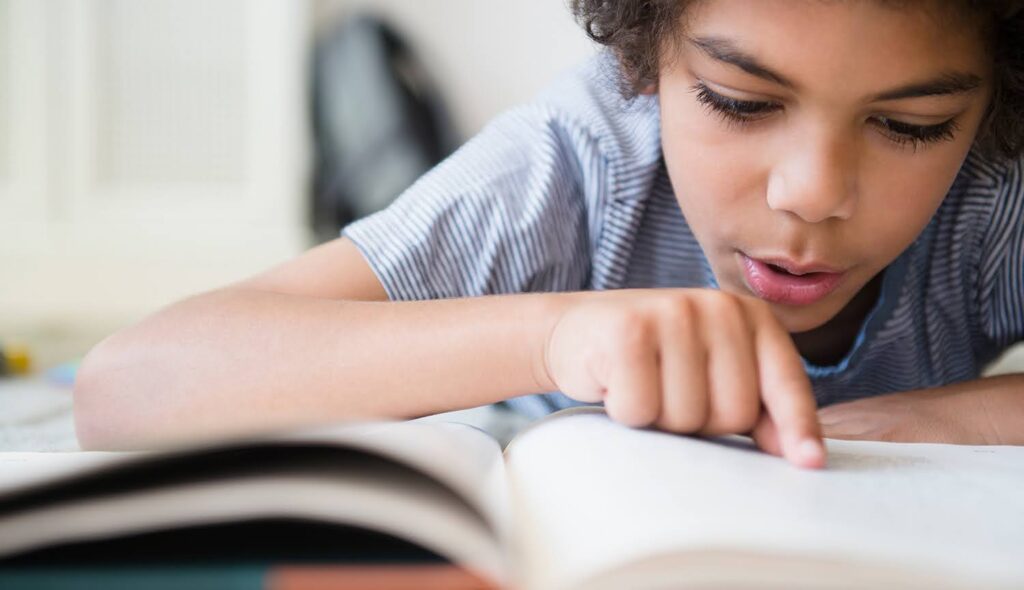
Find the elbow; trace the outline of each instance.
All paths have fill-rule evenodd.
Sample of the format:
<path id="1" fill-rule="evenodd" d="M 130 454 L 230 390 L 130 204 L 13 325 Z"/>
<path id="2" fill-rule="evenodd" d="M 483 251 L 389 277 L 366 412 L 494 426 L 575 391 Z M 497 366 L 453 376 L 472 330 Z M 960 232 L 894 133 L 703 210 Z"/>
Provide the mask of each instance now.
<path id="1" fill-rule="evenodd" d="M 125 361 L 117 333 L 96 344 L 83 360 L 77 371 L 73 388 L 73 409 L 75 430 L 79 445 L 84 450 L 122 450 L 135 447 L 129 427 L 132 421 L 128 415 L 124 397 L 126 376 Z"/>
<path id="2" fill-rule="evenodd" d="M 205 308 L 212 297 L 215 313 L 225 304 L 217 298 L 224 296 L 214 293 L 190 298 L 161 311 L 135 325 L 112 334 L 94 346 L 80 363 L 73 388 L 74 425 L 79 445 L 83 450 L 147 450 L 189 442 L 193 438 L 204 434 L 194 422 L 207 410 L 197 406 L 196 379 L 191 371 L 187 375 L 178 368 L 183 365 L 196 366 L 195 357 L 190 350 L 204 346 L 202 331 L 209 330 Z"/>

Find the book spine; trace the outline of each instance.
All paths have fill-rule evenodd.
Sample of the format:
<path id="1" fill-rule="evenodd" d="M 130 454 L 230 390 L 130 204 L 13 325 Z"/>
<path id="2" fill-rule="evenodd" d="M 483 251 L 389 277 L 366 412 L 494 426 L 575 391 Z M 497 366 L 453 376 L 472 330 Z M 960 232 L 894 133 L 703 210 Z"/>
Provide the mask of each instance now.
<path id="1" fill-rule="evenodd" d="M 365 590 L 498 590 L 497 586 L 461 568 L 447 564 L 427 565 L 415 564 L 349 565 L 253 565 L 222 566 L 86 567 L 26 568 L 0 569 L 0 588 L 7 590 L 107 590 L 143 588 L 150 590 L 168 590 L 186 588 L 190 590 L 311 590 L 349 588 Z"/>
<path id="2" fill-rule="evenodd" d="M 264 588 L 268 572 L 268 566 L 246 566 L 201 567 L 191 566 L 184 567 L 166 566 L 144 567 L 67 567 L 0 569 L 0 588 L 7 590 L 110 590 L 136 588 L 144 588 L 148 590 L 166 590 L 186 588 L 190 590 L 260 590 Z"/>

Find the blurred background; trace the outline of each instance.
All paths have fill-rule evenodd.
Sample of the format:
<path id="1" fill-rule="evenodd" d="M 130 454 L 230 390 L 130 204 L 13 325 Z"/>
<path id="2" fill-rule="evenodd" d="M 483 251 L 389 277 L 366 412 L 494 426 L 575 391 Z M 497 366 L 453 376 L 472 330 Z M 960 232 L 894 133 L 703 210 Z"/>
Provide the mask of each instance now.
<path id="1" fill-rule="evenodd" d="M 66 390 L 74 376 L 75 362 L 105 336 L 178 299 L 249 276 L 336 236 L 342 224 L 383 207 L 419 176 L 503 110 L 527 101 L 561 72 L 598 51 L 572 20 L 563 0 L 0 0 L 0 372 L 41 375 L 49 371 Z M 1024 370 L 1024 348 L 1020 348 L 993 371 Z M 27 421 L 43 411 L 38 394 L 25 393 Z M 9 398 L 0 421 L 17 421 Z"/>
<path id="2" fill-rule="evenodd" d="M 0 0 L 0 341 L 10 357 L 27 356 L 36 371 L 78 358 L 102 337 L 179 298 L 251 275 L 334 236 L 342 223 L 385 205 L 414 179 L 504 109 L 528 100 L 557 74 L 596 51 L 559 0 Z"/>

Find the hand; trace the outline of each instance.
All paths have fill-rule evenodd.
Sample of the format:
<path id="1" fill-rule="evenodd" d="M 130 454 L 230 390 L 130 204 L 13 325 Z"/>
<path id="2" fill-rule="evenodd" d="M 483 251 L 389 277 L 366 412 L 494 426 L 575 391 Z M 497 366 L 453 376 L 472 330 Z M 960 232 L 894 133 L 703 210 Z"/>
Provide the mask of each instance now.
<path id="1" fill-rule="evenodd" d="M 811 386 L 791 339 L 776 319 L 767 304 L 755 298 L 706 289 L 667 289 L 659 290 L 622 290 L 571 294 L 577 299 L 561 313 L 548 338 L 545 357 L 547 373 L 553 385 L 571 398 L 590 403 L 603 401 L 611 419 L 633 427 L 655 426 L 667 431 L 690 434 L 713 435 L 750 433 L 759 448 L 804 467 L 822 467 L 825 459 Z"/>
<path id="2" fill-rule="evenodd" d="M 947 411 L 952 408 L 950 395 L 939 395 L 939 390 L 918 390 L 859 399 L 822 408 L 817 412 L 825 437 L 837 439 L 885 441 L 894 442 L 919 442 L 977 444 L 987 444 L 986 439 L 979 433 L 972 433 L 958 416 L 967 416 L 963 412 Z"/>

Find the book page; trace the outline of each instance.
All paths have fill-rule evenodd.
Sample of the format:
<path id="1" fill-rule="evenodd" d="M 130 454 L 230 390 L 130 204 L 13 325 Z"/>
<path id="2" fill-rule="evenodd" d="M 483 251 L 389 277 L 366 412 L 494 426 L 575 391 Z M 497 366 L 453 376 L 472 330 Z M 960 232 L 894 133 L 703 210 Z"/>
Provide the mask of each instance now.
<path id="1" fill-rule="evenodd" d="M 504 564 L 503 554 L 508 523 L 504 466 L 499 445 L 481 430 L 461 424 L 411 421 L 354 423 L 161 451 L 139 452 L 0 453 L 0 507 L 18 494 L 79 481 L 92 474 L 135 468 L 169 458 L 185 456 L 186 471 L 196 458 L 220 449 L 280 448 L 279 457 L 294 446 L 295 462 L 279 472 L 259 464 L 260 473 L 238 473 L 238 466 L 225 459 L 226 476 L 216 469 L 199 482 L 170 481 L 148 489 L 75 503 L 74 499 L 27 514 L 9 509 L 0 510 L 0 554 L 22 548 L 30 541 L 39 544 L 61 539 L 60 534 L 72 534 L 67 518 L 73 505 L 85 523 L 79 533 L 85 538 L 101 537 L 105 531 L 132 530 L 195 519 L 187 514 L 196 507 L 180 499 L 202 488 L 212 507 L 202 518 L 222 518 L 230 513 L 250 515 L 273 510 L 269 504 L 280 503 L 278 510 L 295 510 L 288 494 L 268 495 L 261 490 L 280 485 L 314 485 L 320 491 L 323 507 L 335 502 L 346 506 L 323 514 L 341 520 L 359 517 L 358 523 L 417 542 L 430 541 L 426 546 L 493 577 Z M 369 473 L 366 464 L 343 449 L 357 449 L 413 469 L 392 468 L 388 473 Z M 304 468 L 301 461 L 310 455 L 308 444 L 339 450 L 337 470 L 333 460 L 326 465 L 320 452 L 319 468 Z M 179 507 L 170 517 L 156 500 L 144 501 L 143 497 L 160 498 Z M 110 513 L 105 517 L 99 510 L 105 505 Z M 42 537 L 33 537 L 34 532 L 49 531 Z M 356 493 L 371 488 L 375 493 Z M 257 484 L 254 475 L 265 477 Z M 217 495 L 226 499 L 217 504 Z"/>
<path id="2" fill-rule="evenodd" d="M 425 479 L 403 471 L 370 469 L 344 474 L 248 477 L 160 487 L 120 496 L 103 496 L 83 501 L 68 501 L 57 506 L 0 515 L 0 556 L 60 543 L 77 542 L 200 525 L 249 521 L 262 518 L 285 518 L 359 526 L 411 541 L 500 584 L 509 577 L 503 548 L 473 511 L 451 494 Z"/>
<path id="3" fill-rule="evenodd" d="M 819 471 L 802 469 L 756 449 L 749 438 L 736 436 L 706 439 L 628 428 L 614 423 L 598 408 L 563 411 L 522 432 L 505 451 L 516 514 L 524 520 L 520 556 L 531 576 L 527 586 L 549 588 L 593 587 L 602 574 L 648 560 L 677 564 L 664 581 L 696 580 L 733 587 L 755 578 L 765 588 L 774 574 L 781 587 L 857 587 L 879 572 L 908 572 L 937 587 L 1024 587 L 1024 447 L 965 446 L 828 440 L 828 468 Z M 687 554 L 713 556 L 706 560 L 666 559 Z"/>
<path id="4" fill-rule="evenodd" d="M 87 473 L 174 454 L 183 454 L 220 447 L 253 445 L 267 443 L 308 443 L 364 450 L 387 457 L 420 470 L 448 485 L 487 515 L 498 526 L 505 526 L 506 510 L 504 470 L 499 444 L 479 429 L 456 423 L 398 422 L 382 422 L 350 423 L 267 435 L 259 437 L 230 439 L 219 443 L 157 451 L 109 452 L 26 452 L 0 453 L 0 498 L 24 488 L 55 480 L 72 478 Z"/>
<path id="5" fill-rule="evenodd" d="M 491 436 L 477 428 L 460 423 L 415 421 L 354 423 L 283 435 L 280 439 L 310 442 L 321 441 L 371 451 L 419 469 L 451 487 L 461 496 L 484 513 L 500 536 L 506 535 L 509 524 L 507 486 L 501 448 Z"/>

